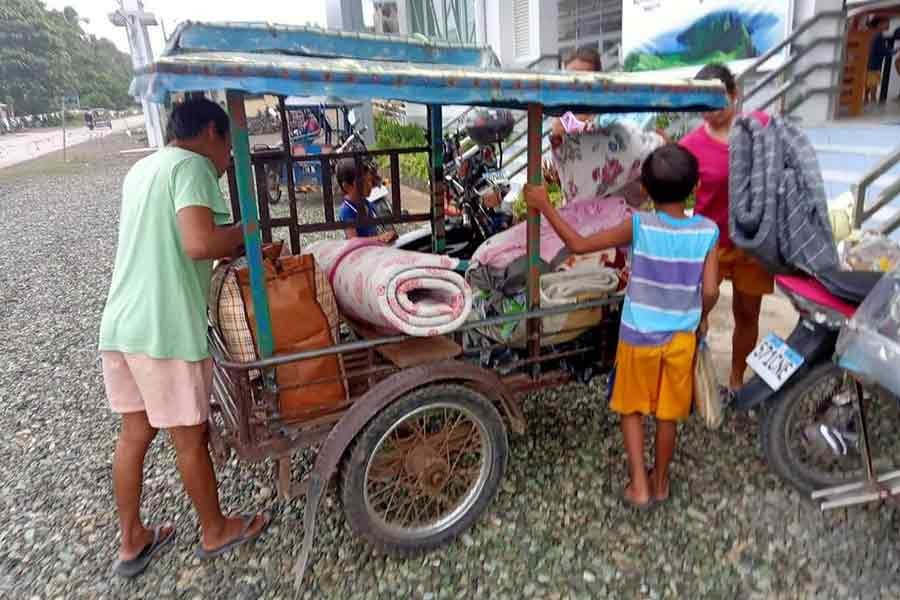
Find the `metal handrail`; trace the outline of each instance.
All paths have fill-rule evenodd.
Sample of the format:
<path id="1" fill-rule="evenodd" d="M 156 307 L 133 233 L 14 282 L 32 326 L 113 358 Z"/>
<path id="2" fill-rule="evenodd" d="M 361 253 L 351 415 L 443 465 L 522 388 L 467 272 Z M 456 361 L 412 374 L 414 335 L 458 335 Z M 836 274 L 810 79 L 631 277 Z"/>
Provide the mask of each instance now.
<path id="1" fill-rule="evenodd" d="M 853 221 L 855 229 L 861 227 L 863 223 L 877 212 L 889 204 L 900 192 L 900 181 L 894 183 L 883 190 L 871 207 L 866 207 L 866 195 L 869 188 L 881 177 L 887 173 L 895 166 L 900 163 L 900 146 L 886 157 L 857 183 L 851 187 L 854 197 L 854 214 Z M 900 225 L 900 221 L 896 217 L 885 227 L 883 233 L 890 233 Z"/>
<path id="2" fill-rule="evenodd" d="M 757 73 L 762 66 L 780 53 L 791 44 L 795 44 L 797 40 L 814 26 L 826 19 L 845 19 L 848 11 L 846 7 L 840 10 L 823 11 L 818 13 L 798 26 L 794 31 L 781 42 L 773 47 L 758 58 L 746 69 L 736 76 L 737 85 L 742 85 L 748 78 Z M 795 53 L 767 75 L 749 91 L 739 97 L 738 103 L 740 111 L 748 99 L 762 91 L 766 86 L 777 78 L 783 76 L 795 65 L 798 60 L 807 54 L 813 47 L 826 42 L 840 42 L 844 38 L 836 37 L 820 37 L 806 45 L 796 44 L 800 51 Z M 812 95 L 824 93 L 833 93 L 843 79 L 839 72 L 834 79 L 833 85 L 827 88 L 817 88 L 804 94 L 804 101 Z M 829 68 L 839 66 L 842 60 L 825 63 Z M 801 78 L 792 78 L 791 87 Z M 779 99 L 789 88 L 780 91 Z M 765 104 L 769 107 L 775 100 L 771 100 Z"/>

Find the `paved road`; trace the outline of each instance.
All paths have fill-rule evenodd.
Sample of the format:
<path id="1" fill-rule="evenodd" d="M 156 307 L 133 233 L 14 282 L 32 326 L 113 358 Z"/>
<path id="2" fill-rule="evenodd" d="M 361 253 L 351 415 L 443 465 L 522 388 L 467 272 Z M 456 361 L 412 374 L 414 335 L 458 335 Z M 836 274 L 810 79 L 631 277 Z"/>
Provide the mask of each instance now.
<path id="1" fill-rule="evenodd" d="M 36 158 L 43 155 L 61 150 L 63 141 L 62 128 L 27 130 L 22 132 L 0 136 L 0 169 Z M 108 135 L 113 132 L 120 132 L 125 130 L 129 127 L 136 127 L 141 124 L 142 119 L 139 115 L 113 121 L 113 129 L 103 128 L 90 131 L 87 127 L 83 126 L 66 129 L 66 141 L 67 147 L 73 146 Z"/>

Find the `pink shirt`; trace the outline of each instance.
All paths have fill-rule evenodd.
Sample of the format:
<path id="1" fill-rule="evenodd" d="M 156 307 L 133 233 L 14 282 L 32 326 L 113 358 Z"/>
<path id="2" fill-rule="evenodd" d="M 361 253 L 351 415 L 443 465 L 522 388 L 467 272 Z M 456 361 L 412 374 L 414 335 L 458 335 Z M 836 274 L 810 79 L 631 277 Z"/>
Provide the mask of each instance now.
<path id="1" fill-rule="evenodd" d="M 734 247 L 729 235 L 729 145 L 714 138 L 707 132 L 705 122 L 678 142 L 698 159 L 700 170 L 700 185 L 697 191 L 695 212 L 708 218 L 716 223 L 720 231 L 719 246 L 725 248 Z M 762 112 L 752 113 L 765 126 L 769 121 L 769 116 Z"/>

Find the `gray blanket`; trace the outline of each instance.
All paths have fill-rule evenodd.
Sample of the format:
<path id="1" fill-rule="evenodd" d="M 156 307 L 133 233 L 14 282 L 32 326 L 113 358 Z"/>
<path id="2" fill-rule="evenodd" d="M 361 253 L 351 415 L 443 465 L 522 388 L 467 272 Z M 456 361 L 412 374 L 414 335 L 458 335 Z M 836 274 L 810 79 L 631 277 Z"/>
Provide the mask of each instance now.
<path id="1" fill-rule="evenodd" d="M 763 126 L 756 117 L 747 116 L 737 119 L 730 136 L 729 223 L 730 236 L 736 245 L 757 258 L 773 273 L 790 273 L 798 270 L 811 274 L 838 268 L 839 260 L 828 215 L 824 184 L 814 148 L 800 129 L 778 117 L 771 119 L 769 126 Z"/>

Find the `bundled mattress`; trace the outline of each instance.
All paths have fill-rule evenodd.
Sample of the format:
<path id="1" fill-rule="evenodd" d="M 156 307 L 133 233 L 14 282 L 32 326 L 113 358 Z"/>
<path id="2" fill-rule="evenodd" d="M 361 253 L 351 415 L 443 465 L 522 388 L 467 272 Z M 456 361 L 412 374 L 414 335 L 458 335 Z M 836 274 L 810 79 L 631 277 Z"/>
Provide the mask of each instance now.
<path id="1" fill-rule="evenodd" d="M 573 227 L 583 236 L 589 236 L 603 230 L 617 226 L 630 216 L 631 210 L 622 196 L 586 199 L 570 203 L 559 211 L 562 218 Z M 479 246 L 472 258 L 473 263 L 493 269 L 506 269 L 513 261 L 527 256 L 527 223 L 523 222 L 492 237 Z M 541 259 L 548 264 L 554 263 L 566 246 L 545 218 L 541 222 L 540 247 Z"/>
<path id="2" fill-rule="evenodd" d="M 424 337 L 445 334 L 454 330 L 467 320 L 472 306 L 472 293 L 464 278 L 454 270 L 459 264 L 458 260 L 448 257 L 398 250 L 369 239 L 357 238 L 344 241 L 322 241 L 311 244 L 306 250 L 313 255 L 331 283 L 339 306 L 343 314 L 387 334 L 398 333 Z"/>

